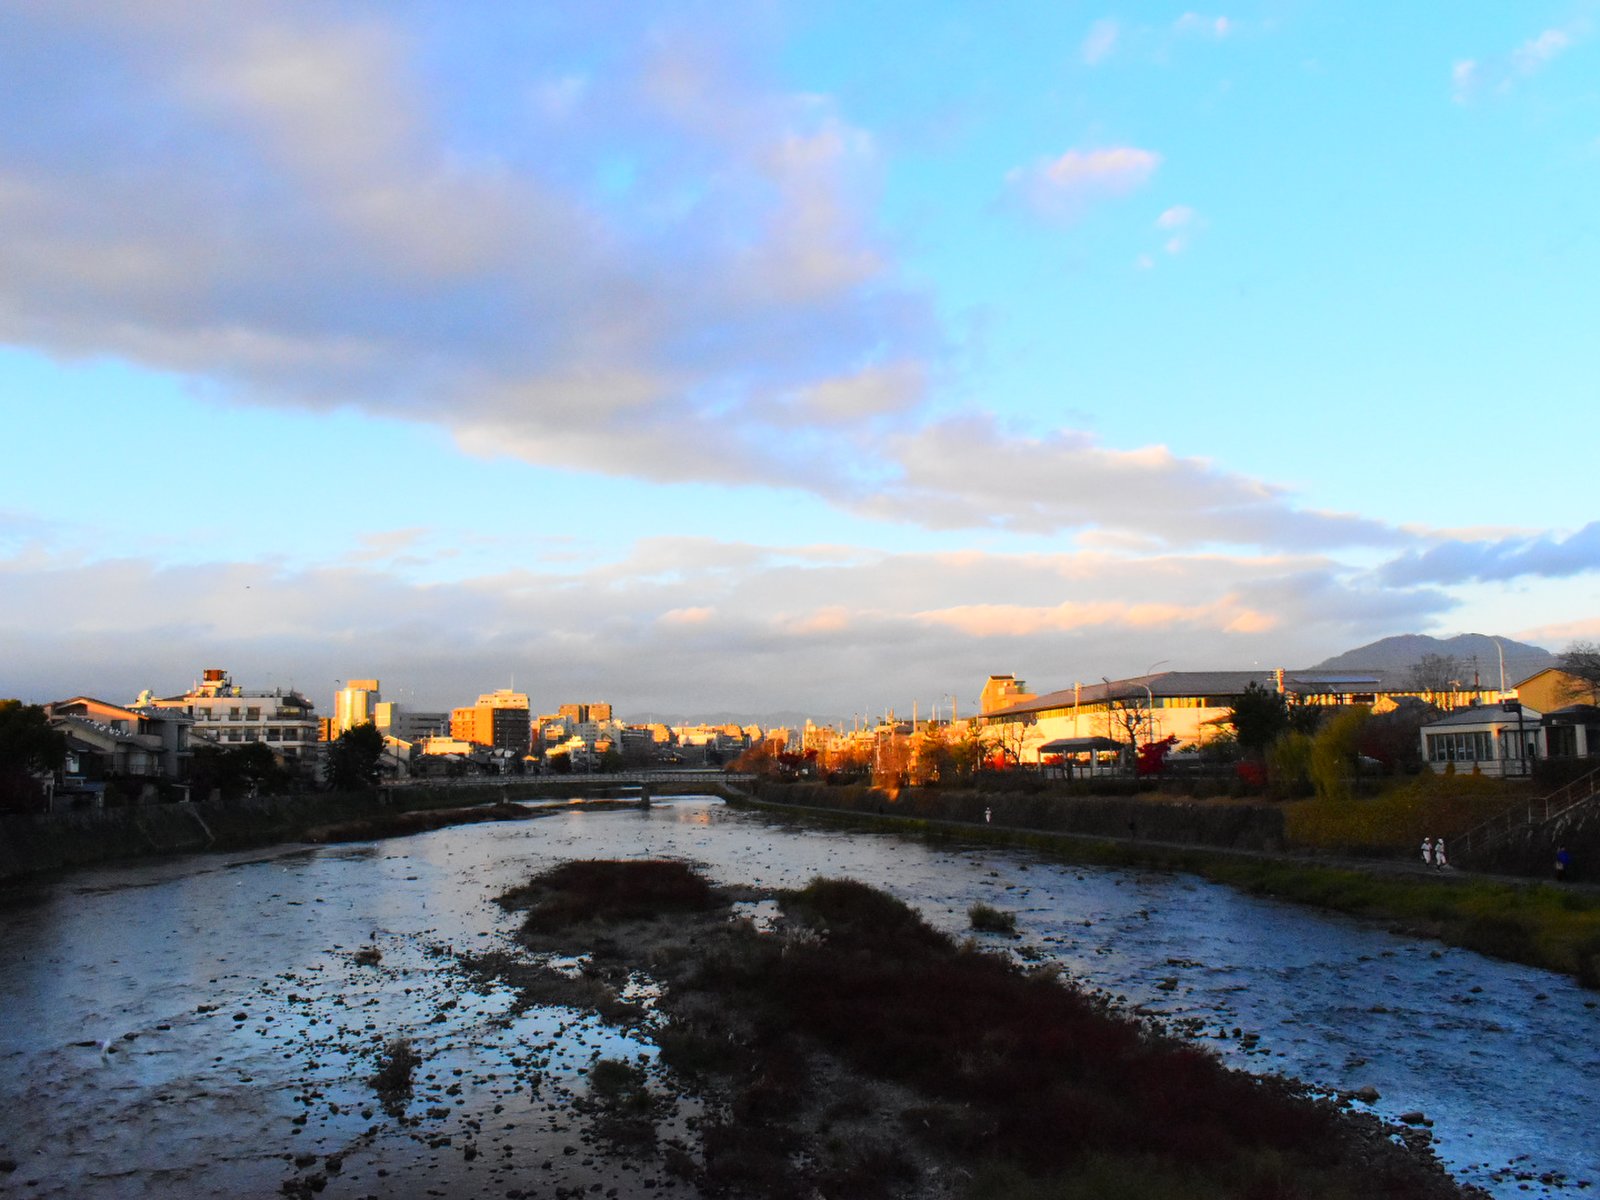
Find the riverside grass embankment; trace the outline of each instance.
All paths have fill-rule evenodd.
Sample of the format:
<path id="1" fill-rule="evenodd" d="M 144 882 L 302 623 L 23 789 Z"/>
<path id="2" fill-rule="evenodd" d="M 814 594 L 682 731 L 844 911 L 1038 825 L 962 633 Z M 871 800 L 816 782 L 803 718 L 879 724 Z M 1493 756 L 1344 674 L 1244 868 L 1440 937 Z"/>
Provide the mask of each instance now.
<path id="1" fill-rule="evenodd" d="M 1433 872 L 1395 850 L 1383 858 L 1337 857 L 1290 843 L 1293 809 L 1208 801 L 1175 802 L 1169 797 L 1094 798 L 947 789 L 884 790 L 866 787 L 762 782 L 741 802 L 806 820 L 841 822 L 919 836 L 1018 846 L 1085 864 L 1188 872 L 1249 892 L 1390 924 L 1397 932 L 1435 939 L 1493 957 L 1563 973 L 1588 988 L 1600 989 L 1600 888 L 1475 874 L 1456 870 Z"/>

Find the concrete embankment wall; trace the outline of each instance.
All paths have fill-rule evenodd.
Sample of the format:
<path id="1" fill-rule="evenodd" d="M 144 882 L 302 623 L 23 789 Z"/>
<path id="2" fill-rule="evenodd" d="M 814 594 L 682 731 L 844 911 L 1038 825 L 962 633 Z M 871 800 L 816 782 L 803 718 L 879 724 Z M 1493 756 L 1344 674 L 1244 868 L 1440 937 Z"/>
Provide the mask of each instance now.
<path id="1" fill-rule="evenodd" d="M 1482 851 L 1464 858 L 1474 869 L 1547 878 L 1552 876 L 1556 849 L 1563 846 L 1568 850 L 1571 861 L 1568 879 L 1589 883 L 1600 882 L 1600 804 L 1590 804 L 1553 823 L 1552 827 L 1534 826 L 1514 832 L 1494 842 Z"/>
<path id="2" fill-rule="evenodd" d="M 314 827 L 395 812 L 461 806 L 528 797 L 534 790 L 526 784 L 512 783 L 433 788 L 416 786 L 370 793 L 328 793 L 259 797 L 228 802 L 171 804 L 0 817 L 0 879 L 117 860 L 205 850 L 232 850 L 299 840 Z"/>
<path id="3" fill-rule="evenodd" d="M 820 784 L 782 784 L 765 782 L 752 785 L 752 791 L 763 801 L 926 819 L 983 823 L 986 809 L 992 809 L 994 823 L 1009 827 L 1118 838 L 1136 837 L 1155 841 L 1246 850 L 1276 851 L 1284 845 L 1283 815 L 1278 809 L 1262 806 L 1125 798 L 983 792 L 966 790 L 906 788 L 893 792 L 856 786 L 832 787 Z"/>

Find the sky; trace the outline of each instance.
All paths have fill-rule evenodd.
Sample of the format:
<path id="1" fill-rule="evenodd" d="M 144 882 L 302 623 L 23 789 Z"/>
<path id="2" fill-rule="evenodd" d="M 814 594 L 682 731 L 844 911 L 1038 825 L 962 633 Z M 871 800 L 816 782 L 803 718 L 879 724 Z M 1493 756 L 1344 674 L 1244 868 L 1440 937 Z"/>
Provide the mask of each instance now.
<path id="1" fill-rule="evenodd" d="M 1488 632 L 1559 650 L 1600 635 L 1600 506 L 1583 440 L 1600 395 L 1600 2 L 1473 4 L 1258 0 L 1202 10 L 1156 3 L 585 3 L 5 0 L 0 28 L 0 694 L 32 700 L 181 693 L 209 666 L 247 687 L 298 687 L 325 712 L 343 679 L 380 677 L 385 698 L 432 710 L 514 686 L 538 708 L 604 699 L 626 716 L 791 711 L 829 716 L 971 707 L 987 674 L 1012 671 L 1040 692 L 1158 669 L 1298 668 L 1390 634 Z"/>

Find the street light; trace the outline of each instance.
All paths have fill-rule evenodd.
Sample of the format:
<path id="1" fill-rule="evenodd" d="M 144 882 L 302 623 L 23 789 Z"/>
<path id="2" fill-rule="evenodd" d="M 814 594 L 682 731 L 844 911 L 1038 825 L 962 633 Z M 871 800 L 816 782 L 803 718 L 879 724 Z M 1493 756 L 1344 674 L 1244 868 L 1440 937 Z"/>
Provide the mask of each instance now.
<path id="1" fill-rule="evenodd" d="M 1149 726 L 1149 742 L 1155 742 L 1155 725 L 1153 692 L 1148 683 L 1144 683 L 1144 687 L 1147 693 L 1148 703 L 1147 713 Z M 1169 663 L 1171 659 L 1163 659 L 1151 664 L 1145 673 L 1146 679 L 1154 674 L 1156 668 Z"/>

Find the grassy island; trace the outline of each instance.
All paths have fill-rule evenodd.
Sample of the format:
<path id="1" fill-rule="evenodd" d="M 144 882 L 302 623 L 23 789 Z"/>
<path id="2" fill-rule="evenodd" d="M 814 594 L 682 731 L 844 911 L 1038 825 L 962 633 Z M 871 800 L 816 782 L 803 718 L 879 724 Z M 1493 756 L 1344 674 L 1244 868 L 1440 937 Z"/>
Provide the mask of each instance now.
<path id="1" fill-rule="evenodd" d="M 588 954 L 586 981 L 609 1020 L 645 1027 L 660 1048 L 660 1068 L 604 1059 L 592 1068 L 586 1107 L 618 1153 L 660 1156 L 669 1171 L 704 1194 L 782 1200 L 812 1196 L 1067 1200 L 1078 1197 L 1281 1198 L 1453 1197 L 1469 1194 L 1447 1175 L 1421 1138 L 1295 1082 L 1247 1075 L 1048 970 L 1029 970 L 931 928 L 901 902 L 853 880 L 817 880 L 798 892 L 732 895 L 714 888 L 680 862 L 570 862 L 505 895 L 503 905 L 526 914 L 520 939 L 537 956 Z M 680 1098 L 702 1107 L 689 1135 L 658 1143 L 654 1124 Z M 776 901 L 776 918 L 759 926 L 733 906 L 740 899 Z M 652 1011 L 631 999 L 644 975 L 659 988 Z"/>

